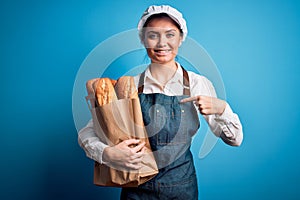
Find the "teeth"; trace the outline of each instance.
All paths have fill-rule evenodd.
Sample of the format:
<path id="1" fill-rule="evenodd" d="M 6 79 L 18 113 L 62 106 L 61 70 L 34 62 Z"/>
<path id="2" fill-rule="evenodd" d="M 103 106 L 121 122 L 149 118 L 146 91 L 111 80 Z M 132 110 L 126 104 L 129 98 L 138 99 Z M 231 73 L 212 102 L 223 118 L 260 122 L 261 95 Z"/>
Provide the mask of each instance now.
<path id="1" fill-rule="evenodd" d="M 170 52 L 170 50 L 156 50 L 156 52 Z"/>

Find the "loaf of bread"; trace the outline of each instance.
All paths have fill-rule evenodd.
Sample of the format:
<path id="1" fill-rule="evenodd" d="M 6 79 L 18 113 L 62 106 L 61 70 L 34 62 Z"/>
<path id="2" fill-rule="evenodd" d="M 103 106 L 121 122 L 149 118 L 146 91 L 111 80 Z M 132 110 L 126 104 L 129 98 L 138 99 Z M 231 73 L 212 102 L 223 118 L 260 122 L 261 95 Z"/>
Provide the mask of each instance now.
<path id="1" fill-rule="evenodd" d="M 111 79 L 110 80 L 113 86 L 115 86 L 115 85 L 117 82 L 117 80 Z"/>
<path id="2" fill-rule="evenodd" d="M 96 80 L 97 82 L 99 78 L 93 78 L 95 79 L 88 80 L 86 83 L 86 87 L 88 94 L 88 95 L 93 94 L 95 94 L 95 92 L 93 88 L 93 84 L 94 84 Z"/>
<path id="3" fill-rule="evenodd" d="M 114 84 L 117 82 L 108 78 L 101 78 L 97 80 L 99 81 L 95 81 L 93 84 L 94 91 L 96 91 L 96 98 L 99 106 L 103 106 L 104 105 L 112 102 L 118 99 L 117 98 L 114 88 Z"/>
<path id="4" fill-rule="evenodd" d="M 87 90 L 91 108 L 95 108 L 96 106 L 96 100 L 95 98 L 91 98 L 89 97 L 95 96 L 95 91 L 93 87 L 94 83 L 97 81 L 98 81 L 99 78 L 93 78 L 95 79 L 88 80 L 86 83 L 86 88 Z"/>
<path id="5" fill-rule="evenodd" d="M 134 98 L 138 98 L 138 92 L 135 85 L 134 80 L 135 79 L 131 76 L 123 76 L 118 79 L 116 84 L 115 85 L 115 89 L 118 99 Z"/>
<path id="6" fill-rule="evenodd" d="M 138 98 L 138 93 L 134 82 L 134 78 L 130 76 L 121 76 L 117 81 L 109 78 L 97 78 L 87 81 L 86 86 L 88 94 L 89 95 L 95 95 L 97 103 L 100 106 L 107 104 L 119 99 L 134 98 Z M 93 108 L 94 107 L 95 107 L 96 102 L 91 102 Z"/>

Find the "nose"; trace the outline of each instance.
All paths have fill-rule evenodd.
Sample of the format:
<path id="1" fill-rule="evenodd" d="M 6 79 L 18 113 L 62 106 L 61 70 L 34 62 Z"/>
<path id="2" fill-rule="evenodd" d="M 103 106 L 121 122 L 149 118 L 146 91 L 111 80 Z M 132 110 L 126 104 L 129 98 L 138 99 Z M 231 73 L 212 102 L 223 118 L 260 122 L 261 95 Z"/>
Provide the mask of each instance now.
<path id="1" fill-rule="evenodd" d="M 167 38 L 163 35 L 162 34 L 159 38 L 159 40 L 157 44 L 157 47 L 166 47 L 167 45 Z"/>

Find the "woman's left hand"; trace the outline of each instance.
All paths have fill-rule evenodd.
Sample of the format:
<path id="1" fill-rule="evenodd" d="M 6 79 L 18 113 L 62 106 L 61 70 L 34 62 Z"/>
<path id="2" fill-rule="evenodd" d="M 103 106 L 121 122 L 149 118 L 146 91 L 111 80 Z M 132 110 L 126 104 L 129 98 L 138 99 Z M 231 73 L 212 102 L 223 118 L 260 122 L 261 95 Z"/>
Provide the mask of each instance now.
<path id="1" fill-rule="evenodd" d="M 226 107 L 226 103 L 225 101 L 214 97 L 206 96 L 198 95 L 200 96 L 189 97 L 182 100 L 181 99 L 181 103 L 190 102 L 194 102 L 195 104 L 198 108 L 201 114 L 205 115 L 216 114 L 221 115 L 224 111 Z"/>

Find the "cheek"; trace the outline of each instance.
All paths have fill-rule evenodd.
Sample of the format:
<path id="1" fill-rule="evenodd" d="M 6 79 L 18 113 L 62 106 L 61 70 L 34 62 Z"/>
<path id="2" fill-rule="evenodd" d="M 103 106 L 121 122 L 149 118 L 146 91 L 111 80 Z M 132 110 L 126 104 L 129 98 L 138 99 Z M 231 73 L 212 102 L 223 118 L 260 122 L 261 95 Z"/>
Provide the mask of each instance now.
<path id="1" fill-rule="evenodd" d="M 170 43 L 170 47 L 171 45 L 174 49 L 178 49 L 180 47 L 181 41 L 179 40 L 172 40 L 174 41 L 170 41 L 169 45 Z"/>
<path id="2" fill-rule="evenodd" d="M 144 44 L 145 48 L 154 48 L 156 46 L 157 42 L 154 40 L 145 40 Z"/>
<path id="3" fill-rule="evenodd" d="M 146 49 L 148 56 L 152 57 L 150 56 L 153 54 L 150 48 L 146 48 Z"/>

